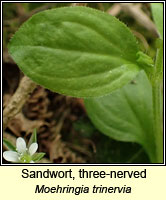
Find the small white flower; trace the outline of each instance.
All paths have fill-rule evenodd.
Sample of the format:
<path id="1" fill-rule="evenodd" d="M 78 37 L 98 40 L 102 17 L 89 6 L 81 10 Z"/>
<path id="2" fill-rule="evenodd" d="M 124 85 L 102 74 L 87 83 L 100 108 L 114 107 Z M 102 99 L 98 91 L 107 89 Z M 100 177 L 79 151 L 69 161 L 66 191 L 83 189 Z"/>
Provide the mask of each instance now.
<path id="1" fill-rule="evenodd" d="M 16 151 L 7 151 L 3 152 L 3 156 L 5 160 L 12 162 L 23 163 L 33 163 L 35 162 L 31 159 L 32 157 L 36 152 L 38 148 L 38 144 L 36 143 L 32 143 L 29 148 L 30 149 L 27 149 L 25 141 L 23 138 L 19 137 L 18 139 L 17 137 L 16 144 Z"/>

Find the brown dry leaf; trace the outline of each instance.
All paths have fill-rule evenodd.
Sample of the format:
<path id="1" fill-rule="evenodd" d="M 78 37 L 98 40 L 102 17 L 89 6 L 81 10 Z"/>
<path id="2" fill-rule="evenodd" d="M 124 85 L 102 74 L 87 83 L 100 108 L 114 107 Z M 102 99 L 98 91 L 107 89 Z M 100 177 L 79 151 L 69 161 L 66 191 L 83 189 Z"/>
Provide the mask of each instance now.
<path id="1" fill-rule="evenodd" d="M 12 95 L 7 93 L 3 95 L 3 108 L 7 106 L 9 102 Z"/>
<path id="2" fill-rule="evenodd" d="M 61 136 L 59 133 L 56 138 L 51 142 L 49 146 L 50 146 L 49 150 L 50 160 L 54 163 L 58 163 L 56 162 L 63 163 L 86 163 L 86 161 L 83 157 L 79 156 L 74 152 L 69 149 L 71 148 L 68 148 L 65 142 L 61 140 Z"/>
<path id="3" fill-rule="evenodd" d="M 129 15 L 133 17 L 139 25 L 140 25 L 146 29 L 151 33 L 153 34 L 153 36 L 157 37 L 158 35 L 155 24 L 154 23 L 147 14 L 148 13 L 145 13 L 142 9 L 143 4 L 137 3 L 139 4 L 131 3 L 120 3 L 121 7 L 122 10 L 128 14 L 126 15 Z"/>
<path id="4" fill-rule="evenodd" d="M 67 147 L 66 142 L 65 142 L 61 139 L 61 135 L 60 133 L 62 128 L 64 124 L 65 119 L 70 115 L 71 111 L 71 109 L 67 108 L 69 109 L 65 109 L 58 122 L 55 126 L 50 127 L 50 134 L 49 141 L 45 141 L 45 145 L 47 146 L 49 153 L 50 160 L 54 163 L 84 163 L 87 161 L 80 156 L 79 156 L 69 148 Z"/>
<path id="5" fill-rule="evenodd" d="M 42 119 L 51 118 L 53 114 L 52 112 L 48 112 L 48 107 L 50 104 L 50 102 L 47 96 L 47 93 L 45 89 L 39 86 L 34 90 L 34 91 L 30 98 L 28 100 L 26 104 L 24 105 L 23 110 L 24 113 L 27 118 L 32 119 Z"/>
<path id="6" fill-rule="evenodd" d="M 13 119 L 9 122 L 8 127 L 17 137 L 21 136 L 21 132 L 25 132 L 27 136 L 30 132 L 31 134 L 36 127 L 37 130 L 40 126 L 44 125 L 45 122 L 42 120 L 33 120 L 33 121 L 26 118 L 23 114 L 24 113 L 20 113 L 16 115 L 14 119 Z"/>

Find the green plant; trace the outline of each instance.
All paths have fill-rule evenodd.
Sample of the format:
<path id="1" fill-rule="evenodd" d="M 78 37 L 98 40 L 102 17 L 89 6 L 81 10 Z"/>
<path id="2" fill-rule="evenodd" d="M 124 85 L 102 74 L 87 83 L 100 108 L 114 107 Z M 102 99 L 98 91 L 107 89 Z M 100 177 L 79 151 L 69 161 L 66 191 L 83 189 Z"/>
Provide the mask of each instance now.
<path id="1" fill-rule="evenodd" d="M 4 138 L 3 140 L 3 144 L 5 145 L 7 149 L 9 149 L 8 151 L 4 151 L 3 154 L 4 159 L 10 162 L 19 163 L 34 163 L 39 161 L 44 157 L 45 153 L 39 152 L 41 153 L 36 153 L 36 152 L 38 148 L 37 140 L 37 136 L 36 129 L 35 129 L 29 141 L 27 147 L 25 141 L 22 137 L 17 138 L 16 143 L 16 147 L 8 140 Z"/>
<path id="2" fill-rule="evenodd" d="M 160 37 L 155 62 L 147 55 L 140 51 L 137 41 L 127 26 L 114 17 L 94 9 L 83 7 L 67 7 L 49 10 L 41 12 L 33 16 L 23 24 L 10 41 L 8 48 L 11 55 L 22 71 L 35 82 L 53 91 L 70 96 L 85 98 L 85 104 L 89 117 L 98 129 L 105 134 L 117 140 L 136 142 L 142 145 L 152 162 L 163 163 L 163 142 L 161 98 L 161 85 L 163 73 L 162 61 L 163 57 L 162 41 L 163 37 L 163 5 L 160 3 L 153 3 L 152 9 L 155 22 L 158 28 Z"/>

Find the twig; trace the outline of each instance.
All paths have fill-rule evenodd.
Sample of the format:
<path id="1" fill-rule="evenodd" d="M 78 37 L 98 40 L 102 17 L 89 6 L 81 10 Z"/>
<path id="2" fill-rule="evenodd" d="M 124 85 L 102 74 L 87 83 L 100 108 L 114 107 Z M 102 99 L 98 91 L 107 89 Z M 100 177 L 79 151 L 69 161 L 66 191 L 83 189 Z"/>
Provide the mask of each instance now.
<path id="1" fill-rule="evenodd" d="M 112 7 L 107 10 L 107 14 L 108 13 L 113 16 L 117 16 L 121 11 L 121 7 L 120 4 L 114 4 Z"/>
<path id="2" fill-rule="evenodd" d="M 12 97 L 9 103 L 5 108 L 3 112 L 3 129 L 5 130 L 9 121 L 17 114 L 18 114 L 31 93 L 32 93 L 36 86 L 36 84 L 27 77 L 25 75 L 20 82 L 20 83 L 16 91 Z"/>

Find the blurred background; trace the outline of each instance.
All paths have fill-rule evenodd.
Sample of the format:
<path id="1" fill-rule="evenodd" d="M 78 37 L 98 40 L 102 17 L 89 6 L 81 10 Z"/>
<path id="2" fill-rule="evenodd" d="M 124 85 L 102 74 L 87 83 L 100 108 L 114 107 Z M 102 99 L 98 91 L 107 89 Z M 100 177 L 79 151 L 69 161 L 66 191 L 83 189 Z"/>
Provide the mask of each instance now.
<path id="1" fill-rule="evenodd" d="M 39 86 L 38 85 L 23 107 L 20 113 L 15 116 L 9 123 L 4 133 L 4 137 L 11 141 L 14 145 L 17 137 L 23 137 L 28 140 L 35 128 L 37 129 L 39 152 L 46 152 L 44 159 L 40 162 L 45 163 L 149 163 L 148 157 L 139 144 L 116 141 L 102 134 L 93 126 L 86 113 L 83 100 L 81 99 L 64 96 L 50 91 Z M 18 29 L 22 23 L 36 13 L 44 10 L 67 6 L 77 6 L 81 5 L 91 7 L 100 10 L 116 17 L 123 22 L 130 28 L 137 39 L 142 50 L 152 57 L 155 57 L 155 42 L 157 35 L 155 27 L 152 21 L 151 11 L 149 3 L 71 3 L 3 3 L 3 109 L 7 106 L 10 99 L 15 92 L 23 75 L 8 53 L 7 45 L 11 37 Z M 8 163 L 4 159 L 3 163 Z"/>

